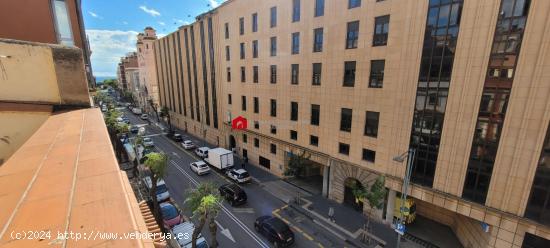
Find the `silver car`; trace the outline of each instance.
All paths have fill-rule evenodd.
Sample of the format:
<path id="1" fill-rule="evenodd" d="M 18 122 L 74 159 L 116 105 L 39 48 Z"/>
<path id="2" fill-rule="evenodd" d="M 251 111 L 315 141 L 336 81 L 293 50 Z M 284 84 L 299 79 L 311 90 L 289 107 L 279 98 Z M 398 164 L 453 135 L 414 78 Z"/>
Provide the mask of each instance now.
<path id="1" fill-rule="evenodd" d="M 190 169 L 196 173 L 197 175 L 201 175 L 206 174 L 210 172 L 210 168 L 209 167 L 205 162 L 201 161 L 196 161 L 198 162 L 194 162 L 190 163 Z"/>
<path id="2" fill-rule="evenodd" d="M 151 138 L 147 137 L 145 138 L 143 138 L 143 145 L 146 147 L 153 147 L 154 145 L 154 143 Z"/>
<path id="3" fill-rule="evenodd" d="M 181 144 L 183 148 L 187 150 L 195 148 L 195 147 L 194 143 L 190 140 L 184 140 Z"/>

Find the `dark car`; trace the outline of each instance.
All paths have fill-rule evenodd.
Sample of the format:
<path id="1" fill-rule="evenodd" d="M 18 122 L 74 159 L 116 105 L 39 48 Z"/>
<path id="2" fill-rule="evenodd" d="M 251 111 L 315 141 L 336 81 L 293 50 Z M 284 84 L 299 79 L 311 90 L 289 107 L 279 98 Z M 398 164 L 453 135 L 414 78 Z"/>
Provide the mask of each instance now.
<path id="1" fill-rule="evenodd" d="M 267 238 L 269 242 L 273 242 L 275 247 L 285 247 L 289 246 L 294 243 L 295 238 L 293 233 L 290 229 L 288 225 L 280 219 L 275 217 L 269 216 L 262 216 L 257 218 L 254 224 L 255 230 Z"/>
<path id="2" fill-rule="evenodd" d="M 268 241 L 273 243 L 277 247 L 286 247 L 292 245 L 294 242 L 294 233 L 290 229 L 287 224 L 280 219 L 279 218 L 267 215 L 265 215 L 257 218 L 254 224 L 254 229 L 261 234 L 266 237 Z"/>
<path id="3" fill-rule="evenodd" d="M 176 142 L 182 142 L 183 140 L 183 138 L 181 134 L 175 133 L 171 138 Z"/>
<path id="4" fill-rule="evenodd" d="M 130 132 L 134 134 L 137 134 L 139 132 L 139 128 L 137 126 L 133 126 L 130 128 Z"/>
<path id="5" fill-rule="evenodd" d="M 247 196 L 244 190 L 241 188 L 236 184 L 225 184 L 219 187 L 219 192 L 221 196 L 225 199 L 233 206 L 245 204 L 247 200 Z"/>

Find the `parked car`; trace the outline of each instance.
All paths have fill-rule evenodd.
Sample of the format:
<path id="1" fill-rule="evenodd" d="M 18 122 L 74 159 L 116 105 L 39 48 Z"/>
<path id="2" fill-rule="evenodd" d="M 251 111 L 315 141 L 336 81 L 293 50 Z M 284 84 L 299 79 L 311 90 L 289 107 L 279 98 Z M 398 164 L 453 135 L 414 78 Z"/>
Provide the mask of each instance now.
<path id="1" fill-rule="evenodd" d="M 162 220 L 163 218 L 163 225 L 168 229 L 169 229 L 174 226 L 181 223 L 181 217 L 178 210 L 177 209 L 174 205 L 168 202 L 164 202 L 159 205 L 161 210 Z"/>
<path id="2" fill-rule="evenodd" d="M 107 112 L 107 110 L 108 110 L 106 106 L 102 106 L 101 109 L 102 112 Z"/>
<path id="3" fill-rule="evenodd" d="M 172 237 L 174 237 L 178 244 L 180 248 L 191 248 L 192 246 L 192 234 L 195 228 L 193 223 L 191 222 L 184 222 L 173 227 L 171 231 L 172 233 Z M 207 248 L 209 247 L 204 237 L 199 233 L 199 237 L 197 238 L 196 245 L 197 248 Z"/>
<path id="4" fill-rule="evenodd" d="M 230 169 L 232 170 L 228 170 L 226 174 L 227 174 L 229 178 L 230 178 L 238 183 L 242 183 L 249 182 L 251 179 L 250 175 L 246 170 L 242 169 Z"/>
<path id="5" fill-rule="evenodd" d="M 136 126 L 132 126 L 130 129 L 130 132 L 134 134 L 137 134 L 139 130 L 140 129 Z"/>
<path id="6" fill-rule="evenodd" d="M 157 200 L 159 203 L 165 201 L 169 199 L 170 195 L 167 188 L 165 183 L 162 179 L 156 182 L 157 186 L 156 193 Z M 151 181 L 152 181 L 150 176 L 147 176 L 143 178 L 143 181 L 145 185 L 148 190 L 151 190 L 152 185 Z"/>
<path id="7" fill-rule="evenodd" d="M 146 147 L 153 147 L 154 145 L 154 143 L 151 138 L 147 137 L 146 137 L 144 138 L 143 139 L 143 145 Z"/>
<path id="8" fill-rule="evenodd" d="M 143 114 L 139 117 L 143 120 L 147 120 L 148 118 L 148 114 Z"/>
<path id="9" fill-rule="evenodd" d="M 195 150 L 195 154 L 201 158 L 203 158 L 207 157 L 208 153 L 208 151 L 211 149 L 208 147 L 200 147 Z"/>
<path id="10" fill-rule="evenodd" d="M 285 247 L 289 246 L 294 243 L 295 239 L 294 234 L 290 229 L 288 225 L 280 219 L 276 217 L 268 216 L 262 216 L 257 218 L 254 224 L 255 230 L 261 234 L 266 237 L 269 242 L 273 242 L 275 247 Z"/>
<path id="11" fill-rule="evenodd" d="M 210 172 L 210 168 L 209 167 L 205 162 L 201 161 L 196 161 L 198 162 L 194 162 L 190 163 L 190 169 L 196 173 L 197 175 L 201 175 L 206 174 Z"/>
<path id="12" fill-rule="evenodd" d="M 137 115 L 141 115 L 142 114 L 142 110 L 139 108 L 135 108 L 135 107 L 131 109 L 133 114 Z"/>
<path id="13" fill-rule="evenodd" d="M 122 118 L 122 122 L 127 123 L 125 124 L 130 124 L 130 120 L 126 117 L 123 116 Z"/>
<path id="14" fill-rule="evenodd" d="M 186 140 L 181 143 L 183 148 L 187 150 L 194 148 L 195 148 L 195 144 L 190 140 Z"/>
<path id="15" fill-rule="evenodd" d="M 225 200 L 229 202 L 231 206 L 241 205 L 246 203 L 247 199 L 247 195 L 246 195 L 245 191 L 236 184 L 224 184 L 218 188 L 220 195 L 225 198 Z"/>
<path id="16" fill-rule="evenodd" d="M 180 134 L 177 133 L 173 134 L 171 138 L 176 142 L 182 142 L 183 140 L 183 136 Z"/>

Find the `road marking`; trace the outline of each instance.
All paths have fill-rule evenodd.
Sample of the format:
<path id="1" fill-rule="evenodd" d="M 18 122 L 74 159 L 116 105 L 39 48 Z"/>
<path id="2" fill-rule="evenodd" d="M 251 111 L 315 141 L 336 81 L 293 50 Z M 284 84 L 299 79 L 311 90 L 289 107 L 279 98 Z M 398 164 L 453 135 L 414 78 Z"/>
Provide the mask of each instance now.
<path id="1" fill-rule="evenodd" d="M 243 223 L 232 214 L 225 206 L 221 205 L 222 211 L 228 215 L 230 219 L 231 219 L 239 226 L 253 239 L 262 247 L 266 248 L 270 247 L 266 244 L 254 233 Z M 181 168 L 180 168 L 178 164 L 172 160 L 170 160 L 170 164 L 171 162 L 182 174 L 188 178 L 195 187 L 198 186 L 199 183 L 186 172 Z"/>
<path id="2" fill-rule="evenodd" d="M 244 213 L 254 214 L 255 212 L 256 211 L 252 208 L 233 208 L 233 212 Z"/>
<path id="3" fill-rule="evenodd" d="M 172 152 L 172 155 L 178 158 L 182 158 L 175 152 Z"/>
<path id="4" fill-rule="evenodd" d="M 229 239 L 235 243 L 236 242 L 232 235 L 231 234 L 230 230 L 225 228 L 223 228 L 223 227 L 216 219 L 215 222 L 219 227 L 221 229 L 221 233 L 227 237 Z"/>

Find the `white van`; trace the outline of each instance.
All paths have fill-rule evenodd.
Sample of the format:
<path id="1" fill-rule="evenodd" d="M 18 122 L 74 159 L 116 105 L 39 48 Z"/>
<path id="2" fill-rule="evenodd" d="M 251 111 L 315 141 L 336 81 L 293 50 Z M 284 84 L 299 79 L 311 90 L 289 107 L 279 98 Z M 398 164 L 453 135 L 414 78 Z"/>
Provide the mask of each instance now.
<path id="1" fill-rule="evenodd" d="M 195 154 L 201 158 L 203 158 L 207 157 L 208 153 L 208 151 L 211 149 L 208 147 L 200 147 L 195 150 Z"/>

